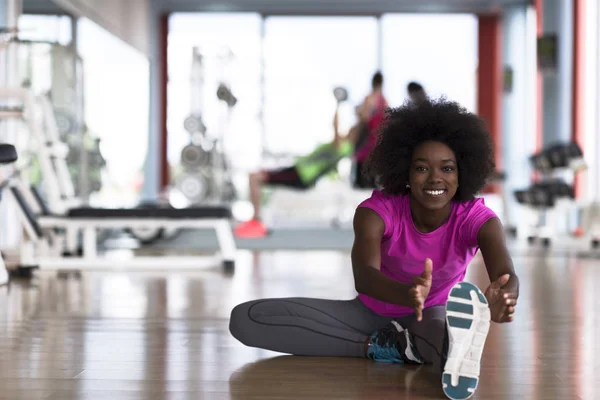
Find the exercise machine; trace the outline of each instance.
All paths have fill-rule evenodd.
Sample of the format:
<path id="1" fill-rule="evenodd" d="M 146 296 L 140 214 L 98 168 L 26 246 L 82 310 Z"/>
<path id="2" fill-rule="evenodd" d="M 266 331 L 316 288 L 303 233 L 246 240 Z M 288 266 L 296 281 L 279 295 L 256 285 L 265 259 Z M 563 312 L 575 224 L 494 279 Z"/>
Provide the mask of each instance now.
<path id="1" fill-rule="evenodd" d="M 68 168 L 74 183 L 75 194 L 85 202 L 89 197 L 101 184 L 101 177 L 99 170 L 105 166 L 99 150 L 98 141 L 87 128 L 84 122 L 84 105 L 83 80 L 84 74 L 83 61 L 74 46 L 70 45 L 66 46 L 52 41 L 30 40 L 24 40 L 14 37 L 10 41 L 18 49 L 19 61 L 18 81 L 23 87 L 32 91 L 34 95 L 45 95 L 50 99 L 51 107 L 60 139 L 68 148 L 69 156 L 67 160 Z"/>
<path id="2" fill-rule="evenodd" d="M 219 124 L 219 128 L 211 132 L 207 129 L 202 117 L 206 88 L 204 70 L 204 56 L 198 47 L 193 47 L 190 82 L 190 114 L 184 121 L 184 127 L 190 136 L 188 144 L 181 151 L 181 173 L 176 179 L 176 186 L 191 204 L 232 202 L 236 196 L 230 163 L 225 153 L 224 141 L 233 110 L 238 101 L 232 91 L 225 74 L 219 78 L 220 82 L 217 88 L 216 97 L 226 108 Z M 220 62 L 220 71 L 224 71 L 231 60 L 231 55 L 229 52 L 219 58 Z"/>
<path id="3" fill-rule="evenodd" d="M 14 146 L 10 144 L 0 144 L 0 165 L 5 165 L 14 163 L 18 158 L 16 150 Z M 0 255 L 0 285 L 3 285 L 7 283 L 9 279 L 8 271 L 7 270 L 2 257 Z M 2 190 L 4 187 L 0 184 L 0 197 L 1 199 Z"/>
<path id="4" fill-rule="evenodd" d="M 164 208 L 106 209 L 75 205 L 76 199 L 66 164 L 66 152 L 58 139 L 49 100 L 43 96 L 35 96 L 25 88 L 0 88 L 0 99 L 18 101 L 23 105 L 14 109 L 10 116 L 21 119 L 26 123 L 31 139 L 32 150 L 36 155 L 42 171 L 43 193 L 38 193 L 17 175 L 10 179 L 7 197 L 17 205 L 21 222 L 26 233 L 20 250 L 19 267 L 24 268 L 38 267 L 44 269 L 126 268 L 130 267 L 153 268 L 199 268 L 199 256 L 136 257 L 116 261 L 100 255 L 97 246 L 97 232 L 106 229 L 192 229 L 207 228 L 214 229 L 218 238 L 223 269 L 232 273 L 235 263 L 236 246 L 230 226 L 231 209 L 223 204 L 182 209 Z M 82 255 L 78 255 L 78 239 L 81 235 L 83 244 Z"/>
<path id="5" fill-rule="evenodd" d="M 189 142 L 181 150 L 180 163 L 175 174 L 174 181 L 175 189 L 184 196 L 190 206 L 196 206 L 204 204 L 229 204 L 237 197 L 230 163 L 224 149 L 223 143 L 232 111 L 238 101 L 232 92 L 225 73 L 221 72 L 220 83 L 217 88 L 216 97 L 220 104 L 224 104 L 226 108 L 218 129 L 208 130 L 204 122 L 203 115 L 205 104 L 206 89 L 205 80 L 205 56 L 198 47 L 193 47 L 192 52 L 192 61 L 190 79 L 190 112 L 183 122 L 183 128 L 189 135 Z M 160 239 L 173 237 L 177 234 L 178 230 L 152 229 L 133 229 L 128 232 L 144 245 L 151 244 Z M 156 203 L 148 203 L 140 204 L 138 208 L 153 208 L 158 207 L 173 208 L 167 199 L 170 195 L 164 194 L 165 199 Z M 232 56 L 229 51 L 218 59 L 220 71 L 225 70 Z"/>
<path id="6" fill-rule="evenodd" d="M 202 263 L 203 257 L 175 255 L 147 256 L 136 256 L 124 259 L 100 254 L 97 245 L 97 231 L 104 229 L 133 229 L 138 228 L 190 229 L 210 228 L 215 229 L 219 243 L 223 267 L 226 272 L 234 272 L 236 247 L 228 220 L 231 216 L 229 210 L 215 207 L 210 207 L 181 210 L 175 209 L 109 209 L 79 208 L 70 210 L 66 215 L 57 215 L 35 214 L 34 209 L 43 207 L 41 203 L 33 204 L 27 199 L 36 198 L 35 194 L 27 191 L 27 185 L 17 179 L 12 179 L 7 197 L 18 205 L 19 214 L 25 234 L 20 249 L 18 264 L 19 268 L 38 268 L 46 270 L 128 269 L 159 269 L 163 270 L 182 269 L 193 269 L 214 266 L 214 258 L 207 264 Z M 77 239 L 81 233 L 83 240 L 82 254 L 78 255 L 78 246 Z"/>

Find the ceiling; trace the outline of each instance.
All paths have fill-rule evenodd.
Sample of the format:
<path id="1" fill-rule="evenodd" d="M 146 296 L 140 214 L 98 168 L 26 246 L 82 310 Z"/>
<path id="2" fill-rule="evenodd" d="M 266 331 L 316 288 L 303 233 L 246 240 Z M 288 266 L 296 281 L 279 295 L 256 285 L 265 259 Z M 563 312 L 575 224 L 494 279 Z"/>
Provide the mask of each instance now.
<path id="1" fill-rule="evenodd" d="M 147 55 L 151 55 L 151 48 L 150 28 L 154 26 L 156 20 L 152 15 L 176 12 L 253 12 L 265 15 L 380 15 L 386 13 L 474 13 L 481 14 L 498 13 L 508 7 L 521 7 L 531 4 L 534 0 L 23 0 L 23 13 L 34 14 L 72 14 L 89 18 L 123 40 Z"/>
<path id="2" fill-rule="evenodd" d="M 29 14 L 64 14 L 66 13 L 51 0 L 23 0 L 23 12 Z"/>
<path id="3" fill-rule="evenodd" d="M 342 15 L 374 15 L 391 12 L 446 13 L 493 13 L 498 12 L 507 7 L 528 5 L 533 3 L 533 0 L 147 0 L 152 2 L 157 12 L 200 12 L 204 11 L 229 12 L 256 12 L 267 14 Z M 43 13 L 47 14 L 66 13 L 52 0 L 23 0 L 24 13 Z M 144 1 L 142 0 L 126 0 L 130 1 Z"/>
<path id="4" fill-rule="evenodd" d="M 534 0 L 199 0 L 156 0 L 156 4 L 161 11 L 166 12 L 221 11 L 237 11 L 256 12 L 268 14 L 305 14 L 320 15 L 343 14 L 379 14 L 393 12 L 446 13 L 490 13 L 497 12 L 508 6 L 521 6 L 527 4 L 531 4 Z"/>

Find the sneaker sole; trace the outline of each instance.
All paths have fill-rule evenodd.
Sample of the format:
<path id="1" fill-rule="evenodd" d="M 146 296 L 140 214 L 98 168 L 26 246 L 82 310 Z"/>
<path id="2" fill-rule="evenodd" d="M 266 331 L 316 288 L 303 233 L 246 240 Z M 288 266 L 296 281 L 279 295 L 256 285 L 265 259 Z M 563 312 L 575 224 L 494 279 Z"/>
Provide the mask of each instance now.
<path id="1" fill-rule="evenodd" d="M 442 377 L 442 386 L 445 394 L 449 399 L 458 400 L 468 399 L 473 395 L 478 385 L 480 369 L 480 362 L 485 342 L 490 327 L 490 312 L 487 301 L 480 289 L 468 282 L 459 282 L 452 288 L 446 306 L 446 317 L 449 345 L 448 356 Z"/>

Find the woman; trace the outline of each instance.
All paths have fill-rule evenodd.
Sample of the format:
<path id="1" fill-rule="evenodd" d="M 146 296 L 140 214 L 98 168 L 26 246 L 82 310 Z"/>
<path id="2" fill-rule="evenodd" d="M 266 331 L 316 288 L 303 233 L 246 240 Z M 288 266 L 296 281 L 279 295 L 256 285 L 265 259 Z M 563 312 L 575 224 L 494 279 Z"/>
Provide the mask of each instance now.
<path id="1" fill-rule="evenodd" d="M 382 188 L 358 206 L 354 220 L 355 239 L 351 255 L 357 298 L 346 301 L 299 298 L 257 300 L 238 305 L 232 312 L 229 331 L 245 345 L 296 355 L 366 357 L 376 361 L 433 365 L 442 375 L 442 385 L 447 396 L 453 400 L 471 397 L 478 384 L 481 355 L 491 320 L 498 323 L 510 322 L 517 302 L 519 284 L 504 239 L 503 227 L 494 213 L 476 195 L 494 168 L 492 142 L 484 122 L 455 103 L 441 99 L 406 105 L 389 111 L 367 164 L 368 169 Z M 471 284 L 463 282 L 467 267 L 480 249 L 491 283 L 484 293 Z"/>

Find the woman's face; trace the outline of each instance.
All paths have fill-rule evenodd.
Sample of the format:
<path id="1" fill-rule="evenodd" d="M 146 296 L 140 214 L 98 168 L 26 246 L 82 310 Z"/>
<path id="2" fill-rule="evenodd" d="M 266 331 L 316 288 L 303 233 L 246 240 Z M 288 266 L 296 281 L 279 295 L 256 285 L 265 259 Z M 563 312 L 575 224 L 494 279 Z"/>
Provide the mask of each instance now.
<path id="1" fill-rule="evenodd" d="M 414 150 L 409 175 L 410 191 L 415 200 L 426 209 L 435 210 L 443 208 L 450 202 L 457 192 L 458 186 L 458 167 L 455 154 L 449 147 L 440 142 L 429 141 L 422 144 Z"/>

